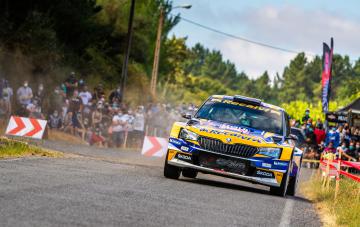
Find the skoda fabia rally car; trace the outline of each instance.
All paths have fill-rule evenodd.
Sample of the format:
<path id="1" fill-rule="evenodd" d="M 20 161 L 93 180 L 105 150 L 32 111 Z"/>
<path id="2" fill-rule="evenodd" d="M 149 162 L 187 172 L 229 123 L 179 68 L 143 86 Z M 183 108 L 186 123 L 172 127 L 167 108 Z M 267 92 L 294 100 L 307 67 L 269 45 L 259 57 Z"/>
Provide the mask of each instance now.
<path id="1" fill-rule="evenodd" d="M 282 108 L 262 102 L 261 100 L 242 96 L 224 96 L 214 95 L 209 98 L 199 109 L 194 116 L 185 114 L 184 117 L 188 119 L 187 123 L 175 122 L 171 130 L 164 168 L 164 174 L 166 178 L 179 179 L 181 172 L 184 177 L 195 178 L 199 172 L 233 178 L 269 186 L 271 193 L 282 196 L 295 194 L 301 163 L 302 151 L 295 147 L 296 136 L 290 134 L 289 116 Z"/>

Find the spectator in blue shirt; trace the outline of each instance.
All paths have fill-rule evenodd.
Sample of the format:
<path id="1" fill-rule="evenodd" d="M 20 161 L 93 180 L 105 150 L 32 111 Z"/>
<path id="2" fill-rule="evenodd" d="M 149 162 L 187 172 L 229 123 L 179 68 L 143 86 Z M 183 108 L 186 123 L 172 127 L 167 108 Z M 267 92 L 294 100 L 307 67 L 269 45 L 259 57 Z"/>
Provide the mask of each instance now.
<path id="1" fill-rule="evenodd" d="M 328 143 L 329 145 L 329 142 L 333 142 L 334 147 L 338 147 L 340 144 L 340 136 L 339 132 L 336 131 L 336 128 L 332 128 L 331 130 L 327 132 L 326 137 L 325 143 L 327 147 Z"/>

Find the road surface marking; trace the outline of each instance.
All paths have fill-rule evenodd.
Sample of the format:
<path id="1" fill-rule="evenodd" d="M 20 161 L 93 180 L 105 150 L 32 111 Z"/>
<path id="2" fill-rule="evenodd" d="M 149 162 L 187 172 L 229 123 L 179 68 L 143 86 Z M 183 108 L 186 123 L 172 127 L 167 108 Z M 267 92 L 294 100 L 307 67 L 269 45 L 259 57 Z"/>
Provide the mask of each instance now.
<path id="1" fill-rule="evenodd" d="M 294 200 L 292 199 L 287 198 L 286 201 L 285 205 L 281 219 L 279 226 L 280 227 L 290 226 L 291 217 L 293 209 L 294 204 Z"/>

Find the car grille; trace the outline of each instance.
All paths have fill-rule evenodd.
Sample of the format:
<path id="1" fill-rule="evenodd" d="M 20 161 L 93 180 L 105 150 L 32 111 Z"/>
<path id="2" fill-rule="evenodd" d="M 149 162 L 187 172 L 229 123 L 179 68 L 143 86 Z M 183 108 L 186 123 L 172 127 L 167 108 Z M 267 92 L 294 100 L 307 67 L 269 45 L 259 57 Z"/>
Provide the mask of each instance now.
<path id="1" fill-rule="evenodd" d="M 217 139 L 215 139 L 204 137 L 199 137 L 198 140 L 199 144 L 203 149 L 223 154 L 236 156 L 241 157 L 251 157 L 255 155 L 257 153 L 258 149 L 255 147 L 242 144 L 227 144 Z"/>

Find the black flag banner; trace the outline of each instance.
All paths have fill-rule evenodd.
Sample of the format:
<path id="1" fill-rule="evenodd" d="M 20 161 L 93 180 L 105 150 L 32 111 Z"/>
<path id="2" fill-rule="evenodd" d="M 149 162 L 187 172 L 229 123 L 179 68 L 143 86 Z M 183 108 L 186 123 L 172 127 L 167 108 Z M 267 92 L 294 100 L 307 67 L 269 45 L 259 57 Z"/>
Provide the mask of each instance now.
<path id="1" fill-rule="evenodd" d="M 333 38 L 331 38 L 331 48 L 325 43 L 323 43 L 323 47 L 322 68 L 322 109 L 324 113 L 327 113 L 329 108 L 329 103 L 331 88 L 331 75 L 333 52 Z"/>

